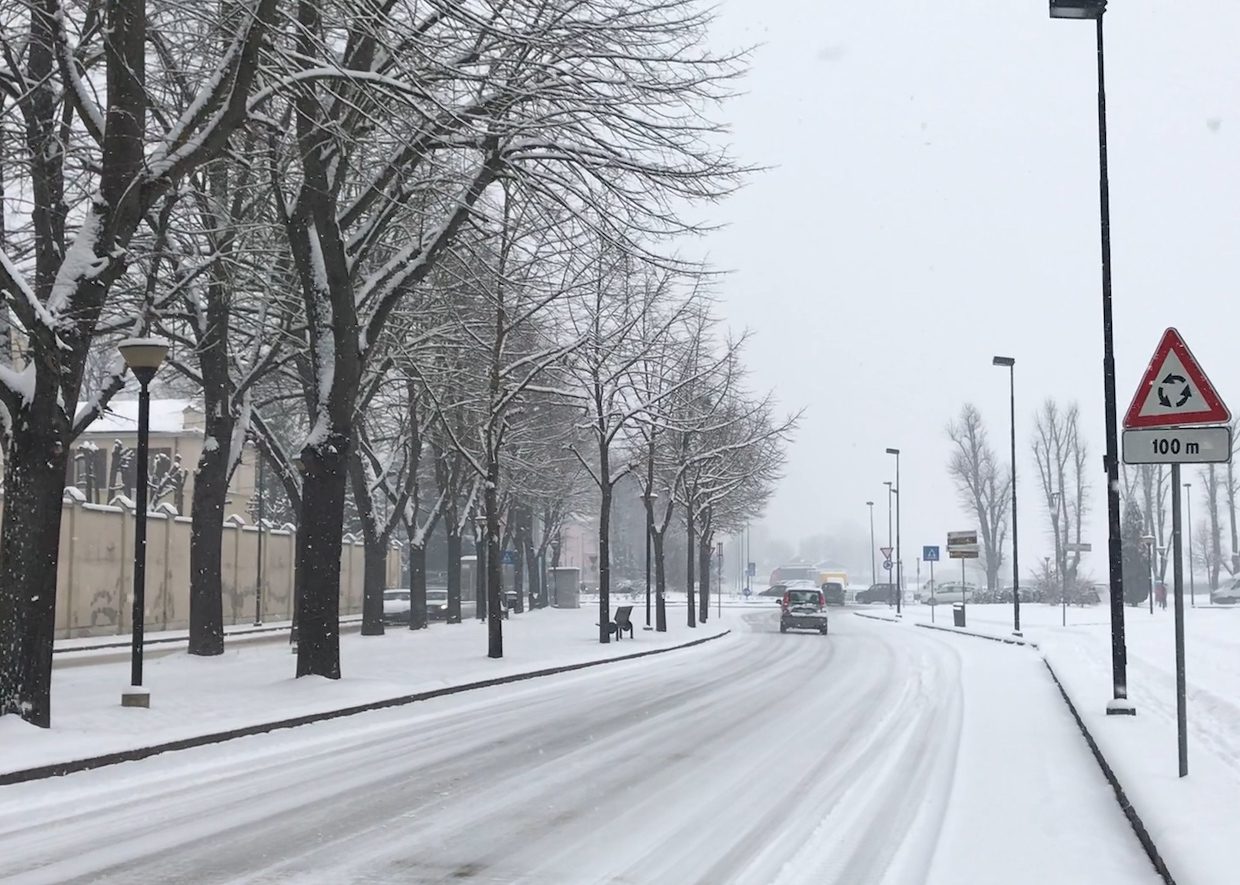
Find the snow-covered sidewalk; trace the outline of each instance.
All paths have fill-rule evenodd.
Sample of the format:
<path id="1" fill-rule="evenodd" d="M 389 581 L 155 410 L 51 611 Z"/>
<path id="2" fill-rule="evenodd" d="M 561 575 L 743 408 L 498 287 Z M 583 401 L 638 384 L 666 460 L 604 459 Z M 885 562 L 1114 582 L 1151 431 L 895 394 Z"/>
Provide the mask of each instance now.
<path id="1" fill-rule="evenodd" d="M 1061 625 L 1061 609 L 1054 606 L 1026 603 L 1021 610 L 1024 637 L 1036 644 L 1062 683 L 1179 885 L 1224 881 L 1240 864 L 1240 841 L 1236 840 L 1235 812 L 1240 806 L 1240 609 L 1186 608 L 1186 662 L 1190 776 L 1178 778 L 1173 611 L 1125 608 L 1129 696 L 1138 711 L 1135 717 L 1106 716 L 1105 705 L 1111 694 L 1110 611 L 1104 606 L 1068 609 L 1066 627 Z M 967 630 L 1003 637 L 1011 636 L 1011 605 L 969 605 Z M 929 607 L 914 605 L 906 610 L 905 623 L 930 622 Z M 939 626 L 951 625 L 950 607 L 944 607 L 935 617 Z"/>
<path id="2" fill-rule="evenodd" d="M 129 658 L 115 651 L 81 653 L 100 656 L 98 661 L 55 668 L 53 683 L 52 728 L 44 730 L 25 724 L 15 716 L 0 717 L 0 774 L 50 765 L 455 686 L 549 668 L 613 658 L 679 645 L 728 631 L 729 614 L 691 630 L 684 625 L 684 608 L 669 609 L 669 632 L 644 631 L 638 616 L 633 638 L 602 645 L 597 640 L 597 608 L 571 610 L 546 609 L 513 616 L 504 623 L 504 658 L 488 659 L 486 627 L 473 619 L 458 625 L 434 624 L 426 631 L 390 628 L 384 636 L 365 637 L 349 632 L 341 636 L 341 679 L 294 678 L 295 658 L 281 633 L 266 641 L 229 644 L 224 655 L 211 658 L 190 657 L 181 646 L 155 646 L 145 650 L 144 683 L 151 693 L 151 709 L 120 707 L 120 694 L 128 684 Z"/>

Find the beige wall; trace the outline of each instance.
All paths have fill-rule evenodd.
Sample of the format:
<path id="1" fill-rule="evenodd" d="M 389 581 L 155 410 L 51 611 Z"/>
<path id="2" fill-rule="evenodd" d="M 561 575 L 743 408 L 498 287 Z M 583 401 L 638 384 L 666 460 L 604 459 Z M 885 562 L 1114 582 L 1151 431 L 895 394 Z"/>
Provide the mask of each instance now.
<path id="1" fill-rule="evenodd" d="M 130 632 L 134 515 L 127 507 L 85 504 L 76 489 L 69 489 L 63 504 L 57 589 L 56 638 L 126 633 Z M 162 508 L 149 514 L 145 589 L 146 599 L 145 628 L 149 631 L 187 629 L 190 519 L 174 516 Z M 234 516 L 226 520 L 222 548 L 224 624 L 251 622 L 254 618 L 258 530 Z M 263 617 L 267 621 L 288 620 L 291 616 L 295 535 L 290 530 L 275 529 L 263 531 L 264 584 Z M 360 542 L 347 538 L 342 550 L 341 613 L 355 613 L 361 610 L 364 549 Z M 389 553 L 387 587 L 398 586 L 401 574 L 400 550 L 394 547 Z"/>

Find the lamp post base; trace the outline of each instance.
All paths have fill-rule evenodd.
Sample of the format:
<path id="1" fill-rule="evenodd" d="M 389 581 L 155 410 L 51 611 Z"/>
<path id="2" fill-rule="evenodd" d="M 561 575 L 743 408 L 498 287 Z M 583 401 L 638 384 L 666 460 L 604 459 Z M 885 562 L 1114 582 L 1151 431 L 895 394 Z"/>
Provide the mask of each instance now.
<path id="1" fill-rule="evenodd" d="M 150 708 L 150 692 L 140 687 L 131 687 L 130 689 L 122 693 L 121 700 L 122 707 L 131 707 Z"/>
<path id="2" fill-rule="evenodd" d="M 1115 698 L 1107 702 L 1106 715 L 1126 715 L 1135 716 L 1136 712 L 1135 707 L 1131 701 L 1125 698 Z"/>

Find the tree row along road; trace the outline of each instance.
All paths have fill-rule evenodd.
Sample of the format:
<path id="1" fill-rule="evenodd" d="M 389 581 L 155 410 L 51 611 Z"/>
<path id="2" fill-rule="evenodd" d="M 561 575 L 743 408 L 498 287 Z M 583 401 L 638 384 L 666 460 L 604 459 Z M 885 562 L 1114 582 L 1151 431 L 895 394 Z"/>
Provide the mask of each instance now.
<path id="1" fill-rule="evenodd" d="M 0 790 L 0 880 L 7 882 L 243 882 L 810 883 L 922 882 L 952 858 L 935 857 L 958 771 L 964 706 L 959 641 L 837 615 L 831 636 L 779 633 L 774 613 L 746 614 L 735 636 L 694 649 L 565 676 L 508 686 Z M 1052 852 L 1059 837 L 1030 823 L 1031 852 Z M 1119 852 L 1136 846 L 1115 809 L 1109 837 Z M 1106 800 L 1101 777 L 1088 787 Z"/>

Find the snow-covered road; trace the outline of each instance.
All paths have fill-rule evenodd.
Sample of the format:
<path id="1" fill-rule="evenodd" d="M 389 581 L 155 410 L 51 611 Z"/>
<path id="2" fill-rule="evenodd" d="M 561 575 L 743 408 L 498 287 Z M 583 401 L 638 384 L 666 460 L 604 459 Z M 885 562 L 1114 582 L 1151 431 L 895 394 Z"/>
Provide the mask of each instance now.
<path id="1" fill-rule="evenodd" d="M 0 880 L 7 882 L 271 882 L 706 883 L 1155 882 L 1152 872 L 1035 657 L 1019 650 L 836 615 L 831 636 L 779 634 L 774 613 L 754 612 L 735 635 L 702 647 L 173 754 L 53 780 L 0 788 Z"/>

